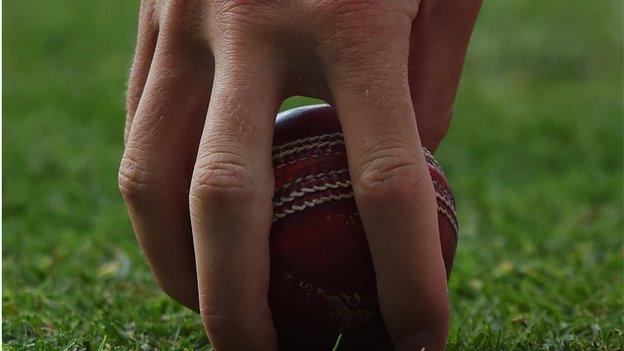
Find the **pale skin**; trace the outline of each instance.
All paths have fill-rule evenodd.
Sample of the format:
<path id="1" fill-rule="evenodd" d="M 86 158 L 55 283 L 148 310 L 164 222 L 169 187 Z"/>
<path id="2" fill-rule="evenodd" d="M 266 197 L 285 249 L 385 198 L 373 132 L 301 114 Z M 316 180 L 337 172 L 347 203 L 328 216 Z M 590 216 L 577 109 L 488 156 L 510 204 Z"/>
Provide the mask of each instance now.
<path id="1" fill-rule="evenodd" d="M 367 236 L 376 273 L 380 306 L 386 326 L 398 350 L 443 349 L 448 330 L 449 316 L 448 294 L 438 234 L 434 193 L 420 145 L 435 150 L 447 130 L 468 43 L 480 6 L 481 0 L 211 0 L 142 0 L 137 47 L 129 81 L 124 153 L 119 172 L 119 185 L 130 214 L 137 238 L 162 290 L 184 305 L 200 312 L 210 341 L 217 350 L 277 350 L 277 338 L 267 300 L 269 273 L 269 237 L 272 215 L 273 174 L 271 152 L 274 118 L 283 99 L 293 95 L 307 95 L 327 100 L 336 108 L 343 128 L 355 198 Z"/>

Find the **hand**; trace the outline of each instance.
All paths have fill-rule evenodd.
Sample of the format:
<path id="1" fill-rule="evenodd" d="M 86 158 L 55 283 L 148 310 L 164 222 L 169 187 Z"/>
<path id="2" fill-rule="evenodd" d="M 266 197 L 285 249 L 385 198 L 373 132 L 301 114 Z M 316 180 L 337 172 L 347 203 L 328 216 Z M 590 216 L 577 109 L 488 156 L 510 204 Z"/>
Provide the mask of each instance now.
<path id="1" fill-rule="evenodd" d="M 437 229 L 435 199 L 421 150 L 417 122 L 427 146 L 436 146 L 445 132 L 468 40 L 481 1 L 447 0 L 420 3 L 416 0 L 252 1 L 144 0 L 141 5 L 138 45 L 128 87 L 126 145 L 118 179 L 139 241 L 161 288 L 186 306 L 200 311 L 211 342 L 217 350 L 273 350 L 278 347 L 267 300 L 269 272 L 269 234 L 272 216 L 273 171 L 271 163 L 272 134 L 275 115 L 283 98 L 296 94 L 319 97 L 330 101 L 338 110 L 344 134 L 355 197 L 366 231 L 376 271 L 381 308 L 386 325 L 398 349 L 443 348 L 448 326 L 448 297 Z"/>

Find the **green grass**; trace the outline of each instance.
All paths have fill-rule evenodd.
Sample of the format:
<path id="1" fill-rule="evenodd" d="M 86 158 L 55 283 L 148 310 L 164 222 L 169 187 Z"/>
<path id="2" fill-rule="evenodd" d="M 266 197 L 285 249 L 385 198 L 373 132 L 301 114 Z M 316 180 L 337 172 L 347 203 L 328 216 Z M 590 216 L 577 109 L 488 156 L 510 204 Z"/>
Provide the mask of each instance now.
<path id="1" fill-rule="evenodd" d="M 623 169 L 622 4 L 616 1 L 486 1 L 473 41 L 457 103 L 453 126 L 438 155 L 457 194 L 461 225 L 461 241 L 450 285 L 453 311 L 449 349 L 502 350 L 614 350 L 623 349 Z M 3 258 L 3 349 L 10 350 L 209 349 L 199 318 L 169 300 L 155 285 L 137 246 L 116 185 L 116 170 L 122 144 L 124 83 L 133 46 L 137 5 L 127 1 L 4 1 Z"/>

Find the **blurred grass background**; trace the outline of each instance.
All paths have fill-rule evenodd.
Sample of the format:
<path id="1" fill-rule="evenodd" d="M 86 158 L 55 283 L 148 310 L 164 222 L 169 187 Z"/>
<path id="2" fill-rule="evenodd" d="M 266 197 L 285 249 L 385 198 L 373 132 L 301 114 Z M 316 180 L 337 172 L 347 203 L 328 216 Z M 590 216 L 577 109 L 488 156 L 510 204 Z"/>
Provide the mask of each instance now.
<path id="1" fill-rule="evenodd" d="M 481 349 L 614 350 L 623 349 L 623 137 L 622 2 L 616 0 L 520 1 L 486 1 L 472 41 L 450 133 L 438 154 L 454 187 L 459 205 L 461 240 L 451 283 L 453 322 L 448 349 Z M 120 1 L 21 0 L 4 2 L 3 127 L 3 348 L 9 350 L 208 349 L 199 318 L 170 301 L 158 290 L 138 249 L 116 185 L 116 170 L 121 153 L 124 110 L 124 86 L 135 38 L 138 2 Z M 306 101 L 294 98 L 288 103 L 295 106 Z"/>

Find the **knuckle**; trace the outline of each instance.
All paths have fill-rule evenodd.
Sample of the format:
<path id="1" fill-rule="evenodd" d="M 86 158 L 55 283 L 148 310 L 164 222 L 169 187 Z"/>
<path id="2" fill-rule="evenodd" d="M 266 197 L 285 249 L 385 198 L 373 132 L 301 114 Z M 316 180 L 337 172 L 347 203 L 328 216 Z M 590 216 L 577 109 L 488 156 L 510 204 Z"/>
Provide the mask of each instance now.
<path id="1" fill-rule="evenodd" d="M 168 0 L 160 3 L 155 10 L 161 33 L 162 39 L 167 38 L 173 41 L 185 39 L 197 40 L 205 39 L 206 25 L 205 16 L 207 12 L 207 6 L 203 1 L 193 0 Z"/>
<path id="2" fill-rule="evenodd" d="M 249 208 L 246 206 L 263 198 L 261 189 L 255 184 L 253 168 L 250 162 L 236 153 L 230 152 L 214 152 L 197 162 L 191 182 L 190 195 L 191 206 L 200 206 L 202 211 L 213 211 L 219 209 L 231 210 L 237 208 Z M 265 199 L 270 203 L 271 194 Z"/>
<path id="3" fill-rule="evenodd" d="M 383 76 L 384 71 L 390 71 L 394 74 L 401 73 L 406 70 L 412 19 L 404 10 L 399 9 L 394 5 L 390 6 L 381 1 L 380 4 L 359 4 L 353 11 L 350 6 L 337 10 L 335 14 L 321 27 L 319 43 L 319 49 L 322 59 L 342 77 L 343 84 L 347 84 L 351 81 L 356 84 L 362 85 L 363 77 Z"/>
<path id="4" fill-rule="evenodd" d="M 223 333 L 226 330 L 235 328 L 239 328 L 243 325 L 245 321 L 243 317 L 239 317 L 227 312 L 215 311 L 214 309 L 205 307 L 200 305 L 200 311 L 202 322 L 209 336 L 216 336 Z"/>
<path id="5" fill-rule="evenodd" d="M 427 173 L 420 164 L 420 160 L 403 146 L 389 146 L 367 152 L 354 180 L 353 184 L 355 197 L 360 201 L 372 204 L 381 204 L 399 201 L 404 202 L 410 202 L 420 198 L 424 190 L 423 185 L 427 184 L 429 177 Z"/>
<path id="6" fill-rule="evenodd" d="M 252 13 L 256 10 L 260 9 L 273 8 L 279 5 L 280 1 L 272 0 L 216 0 L 214 3 L 217 12 L 223 14 L 229 13 L 240 14 L 245 14 Z"/>
<path id="7" fill-rule="evenodd" d="M 410 11 L 403 5 L 404 1 L 349 0 L 348 0 L 341 0 L 337 1 L 321 1 L 316 9 L 322 19 L 325 37 L 323 42 L 330 43 L 335 42 L 342 46 L 358 49 L 377 42 L 382 38 L 395 39 L 397 35 L 407 33 L 411 24 L 412 16 Z"/>
<path id="8" fill-rule="evenodd" d="M 218 304 L 220 305 L 209 304 L 205 302 L 208 298 L 206 293 L 202 293 L 199 300 L 204 302 L 200 304 L 200 313 L 205 324 L 210 325 L 220 324 L 227 320 L 240 318 L 246 315 L 244 309 L 238 306 L 234 306 L 229 304 Z"/>
<path id="9" fill-rule="evenodd" d="M 265 323 L 265 318 L 270 312 L 266 303 L 254 299 L 248 300 L 244 298 L 226 302 L 222 301 L 214 302 L 214 296 L 211 297 L 209 293 L 203 292 L 199 296 L 200 303 L 199 308 L 203 324 L 209 335 L 220 335 L 226 330 L 238 329 L 242 331 L 251 327 L 256 329 L 259 323 Z"/>
<path id="10" fill-rule="evenodd" d="M 258 25 L 267 25 L 272 23 L 278 18 L 277 14 L 280 5 L 280 1 L 270 0 L 217 0 L 214 4 L 214 8 L 213 12 L 217 21 L 221 24 L 224 24 L 228 29 L 247 28 L 251 25 L 258 31 Z"/>
<path id="11" fill-rule="evenodd" d="M 119 167 L 118 174 L 118 187 L 124 199 L 127 203 L 134 203 L 143 199 L 152 197 L 158 192 L 160 180 L 158 175 L 152 171 L 136 156 L 129 152 L 125 152 Z"/>
<path id="12" fill-rule="evenodd" d="M 211 25 L 211 44 L 216 56 L 240 60 L 239 55 L 248 56 L 252 51 L 254 55 L 260 54 L 261 59 L 269 53 L 266 52 L 268 44 L 275 43 L 276 39 L 282 35 L 284 21 L 289 16 L 281 7 L 283 1 L 269 0 L 218 0 L 212 4 L 210 21 Z"/>

